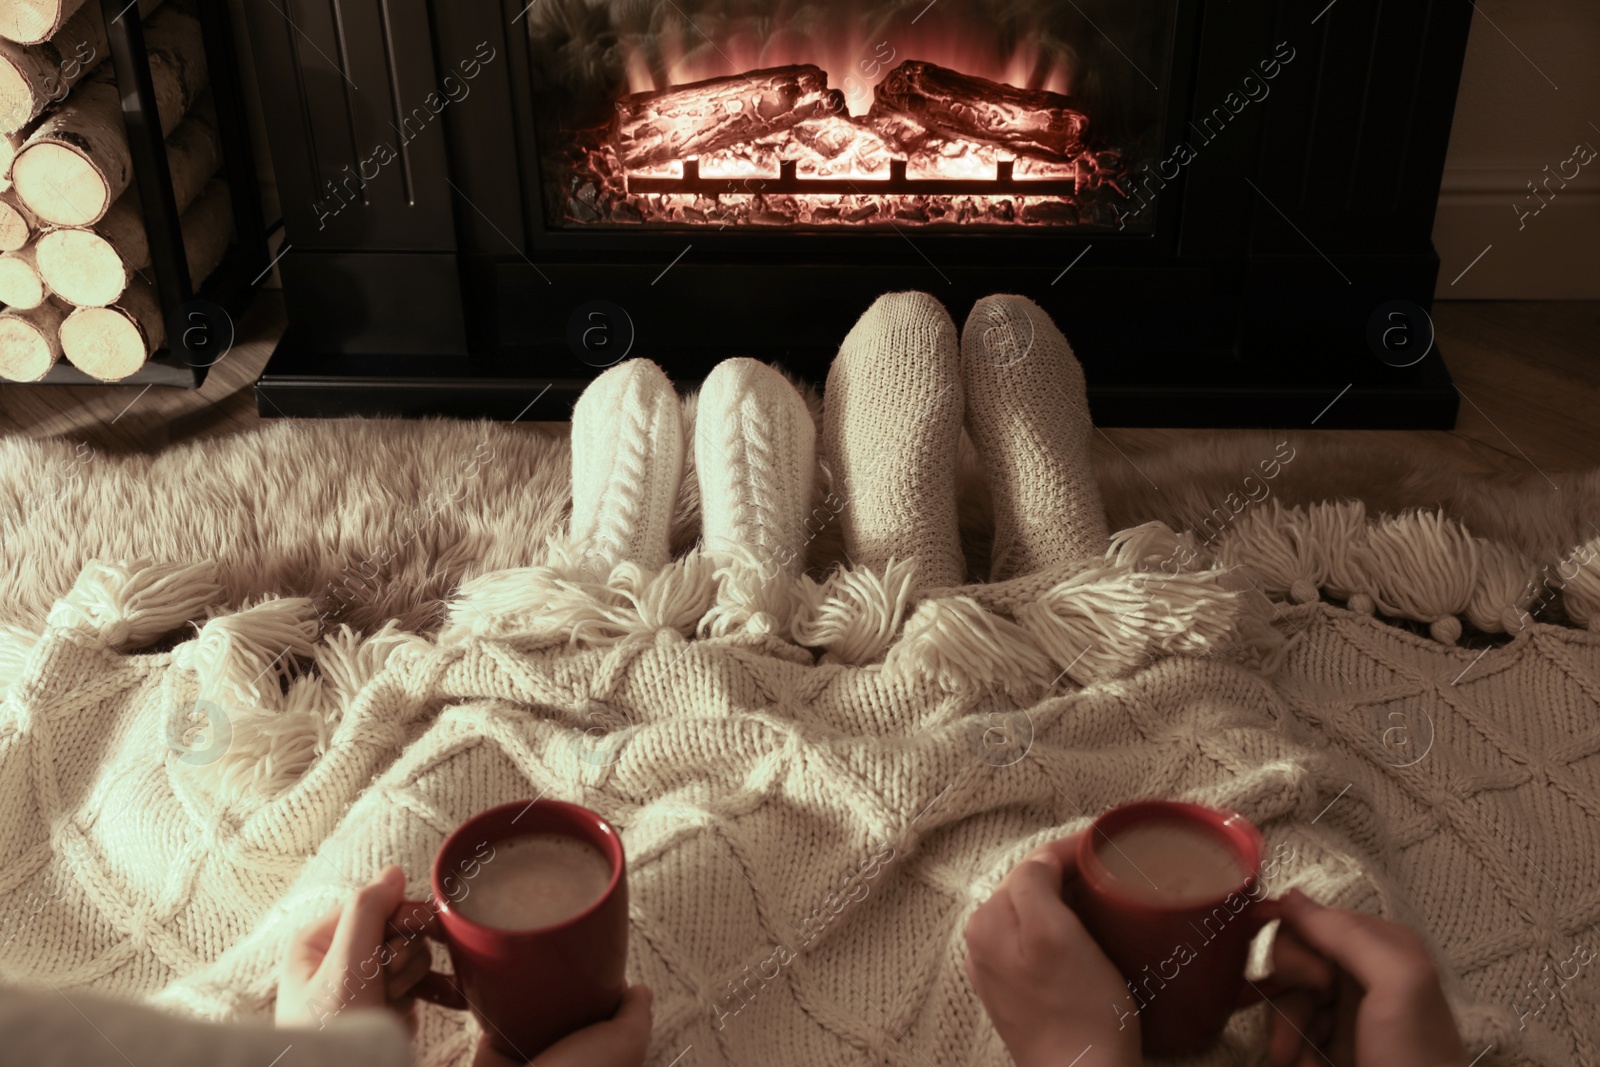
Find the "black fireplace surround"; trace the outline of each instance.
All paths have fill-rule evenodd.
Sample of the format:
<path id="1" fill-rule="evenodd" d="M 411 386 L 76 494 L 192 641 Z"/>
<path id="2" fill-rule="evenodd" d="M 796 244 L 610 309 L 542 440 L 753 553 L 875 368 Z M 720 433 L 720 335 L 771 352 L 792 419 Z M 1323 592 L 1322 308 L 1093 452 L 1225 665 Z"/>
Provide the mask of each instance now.
<path id="1" fill-rule="evenodd" d="M 1019 3 L 958 0 L 757 5 L 743 0 L 282 0 L 245 6 L 286 232 L 280 265 L 290 323 L 256 388 L 262 416 L 404 414 L 564 420 L 583 385 L 623 356 L 650 357 L 687 388 L 726 356 L 753 355 L 820 383 L 844 333 L 879 293 L 920 288 L 941 298 L 959 323 L 978 296 L 1009 291 L 1036 299 L 1070 338 L 1086 370 L 1094 419 L 1103 425 L 1451 428 L 1458 403 L 1427 318 L 1440 264 L 1430 238 L 1472 9 L 1460 0 L 1039 0 L 1037 18 L 1018 23 Z M 960 140 L 974 108 L 947 104 L 903 143 L 904 117 L 878 104 L 920 77 L 941 84 L 1008 84 L 1022 114 L 1087 114 L 1086 132 L 1041 119 L 1019 148 Z M 710 82 L 712 118 L 756 131 L 664 164 L 646 141 L 683 135 L 646 120 L 616 134 L 630 113 L 652 116 L 661 92 L 731 75 L 780 81 L 789 87 L 722 101 Z M 860 140 L 849 163 L 826 138 Z M 793 107 L 810 108 L 806 125 L 785 127 Z"/>

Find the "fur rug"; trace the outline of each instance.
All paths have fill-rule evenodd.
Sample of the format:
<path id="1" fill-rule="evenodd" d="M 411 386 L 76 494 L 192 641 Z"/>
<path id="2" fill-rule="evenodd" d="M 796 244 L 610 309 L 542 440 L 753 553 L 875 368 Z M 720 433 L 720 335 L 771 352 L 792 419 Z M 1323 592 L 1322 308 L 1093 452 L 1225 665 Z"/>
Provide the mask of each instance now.
<path id="1" fill-rule="evenodd" d="M 370 632 L 392 618 L 415 632 L 436 632 L 457 585 L 486 572 L 542 562 L 546 537 L 563 528 L 570 503 L 570 459 L 565 437 L 537 427 L 448 421 L 280 422 L 248 434 L 181 445 L 153 455 L 101 455 L 83 443 L 12 438 L 0 442 L 0 625 L 35 626 L 91 560 L 214 561 L 227 603 L 274 595 L 310 597 L 325 617 Z M 1362 501 L 1370 517 L 1434 507 L 1481 538 L 1513 546 L 1539 567 L 1555 567 L 1575 545 L 1600 535 L 1600 471 L 1553 477 L 1560 490 L 1532 472 L 1523 480 L 1482 478 L 1432 470 L 1408 454 L 1285 434 L 1263 434 L 1138 457 L 1139 473 L 1120 460 L 1099 471 L 1111 530 L 1155 520 L 1208 541 L 1276 502 L 1288 507 L 1332 500 Z M 963 476 L 962 526 L 973 574 L 987 571 L 988 513 L 982 483 L 970 461 Z M 841 557 L 837 528 L 821 509 L 810 549 L 810 567 L 818 574 Z M 675 539 L 681 552 L 698 536 L 695 479 L 686 471 Z M 1539 618 L 1552 622 L 1561 608 L 1556 602 Z M 819 501 L 829 488 L 825 471 L 817 489 Z"/>

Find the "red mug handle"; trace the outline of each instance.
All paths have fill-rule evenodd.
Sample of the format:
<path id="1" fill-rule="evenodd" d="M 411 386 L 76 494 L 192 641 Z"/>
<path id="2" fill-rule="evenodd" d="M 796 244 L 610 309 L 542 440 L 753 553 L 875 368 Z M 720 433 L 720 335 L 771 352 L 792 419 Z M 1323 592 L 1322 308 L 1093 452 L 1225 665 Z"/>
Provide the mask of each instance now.
<path id="1" fill-rule="evenodd" d="M 466 1010 L 469 1006 L 466 996 L 455 982 L 453 976 L 430 970 L 412 987 L 408 994 L 449 1009 Z M 426 907 L 431 914 L 418 932 L 428 939 L 448 945 L 447 940 L 441 935 L 438 920 L 438 910 L 431 898 L 428 902 L 403 901 L 396 913 L 396 917 L 409 905 L 413 906 L 412 917 L 416 916 L 415 907 Z M 395 924 L 392 917 L 391 928 Z"/>
<path id="2" fill-rule="evenodd" d="M 452 976 L 436 971 L 430 971 L 411 988 L 410 994 L 443 1007 L 456 1010 L 466 1010 L 469 1006 L 465 995 L 454 982 Z"/>

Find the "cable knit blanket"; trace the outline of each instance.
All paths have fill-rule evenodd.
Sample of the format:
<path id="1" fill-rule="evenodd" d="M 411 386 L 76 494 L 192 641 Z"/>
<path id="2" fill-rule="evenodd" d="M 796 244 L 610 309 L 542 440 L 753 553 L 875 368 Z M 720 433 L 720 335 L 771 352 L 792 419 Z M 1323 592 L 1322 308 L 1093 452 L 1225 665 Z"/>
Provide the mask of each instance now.
<path id="1" fill-rule="evenodd" d="M 1355 504 L 1255 510 L 1212 546 L 1154 524 L 1118 534 L 1108 559 L 994 586 L 922 591 L 903 574 L 845 571 L 790 587 L 796 622 L 787 631 L 771 627 L 761 575 L 689 553 L 655 573 L 629 565 L 589 580 L 564 565 L 558 543 L 545 565 L 490 572 L 464 585 L 437 635 L 330 626 L 304 598 L 227 604 L 211 565 L 91 563 L 41 627 L 0 629 L 0 825 L 5 979 L 124 994 L 216 1020 L 269 1011 L 284 938 L 391 860 L 419 884 L 443 835 L 473 812 L 507 800 L 544 795 L 586 804 L 623 828 L 632 888 L 630 976 L 657 991 L 652 1064 L 1004 1064 L 1008 1061 L 960 969 L 964 920 L 1024 852 L 1126 799 L 1163 795 L 1234 807 L 1261 826 L 1269 843 L 1268 884 L 1411 922 L 1429 934 L 1469 1048 L 1482 1065 L 1600 1063 L 1600 740 L 1600 634 L 1541 622 L 1540 592 L 1447 520 L 1424 514 L 1371 523 Z M 419 1062 L 464 1063 L 473 1035 L 463 1016 L 423 1008 Z M 1267 1007 L 1241 1012 L 1205 1063 L 1261 1063 Z M 1589 618 L 1597 602 L 1593 544 L 1576 549 L 1561 588 L 1567 618 Z M 1511 641 L 1453 648 L 1461 616 L 1506 624 Z M 1414 633 L 1373 614 L 1418 621 Z"/>

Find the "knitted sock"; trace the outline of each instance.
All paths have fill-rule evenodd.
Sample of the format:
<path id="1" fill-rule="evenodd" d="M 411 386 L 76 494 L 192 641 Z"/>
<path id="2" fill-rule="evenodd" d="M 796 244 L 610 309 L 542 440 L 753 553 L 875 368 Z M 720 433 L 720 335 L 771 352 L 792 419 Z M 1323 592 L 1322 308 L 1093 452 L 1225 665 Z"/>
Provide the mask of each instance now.
<path id="1" fill-rule="evenodd" d="M 961 375 L 966 407 L 966 424 L 992 489 L 995 528 L 991 580 L 1002 580 L 1073 559 L 1102 557 L 1108 545 L 1108 530 L 1091 462 L 1090 438 L 1093 429 L 1087 404 L 1084 375 L 1065 338 L 1042 309 L 1026 297 L 996 294 L 976 302 L 961 336 Z"/>
<path id="2" fill-rule="evenodd" d="M 854 565 L 876 568 L 916 556 L 918 586 L 960 585 L 966 572 L 958 534 L 955 473 L 961 426 L 962 398 L 956 330 L 945 308 L 928 294 L 909 292 L 881 296 L 849 332 L 830 368 L 824 398 L 824 447 L 843 506 L 839 514 L 847 554 Z"/>
<path id="3" fill-rule="evenodd" d="M 713 554 L 743 547 L 753 550 L 761 561 L 796 576 L 804 569 L 806 542 L 805 518 L 810 509 L 815 459 L 815 426 L 803 399 L 783 375 L 754 359 L 738 358 L 722 361 L 706 379 L 699 396 L 695 427 L 694 456 L 701 498 L 703 543 Z"/>
<path id="4" fill-rule="evenodd" d="M 633 359 L 608 369 L 584 390 L 573 410 L 571 431 L 573 495 L 570 535 L 581 556 L 603 570 L 622 561 L 632 561 L 652 570 L 664 566 L 671 558 L 669 542 L 673 509 L 682 474 L 684 446 L 680 400 L 659 366 L 646 359 Z"/>

